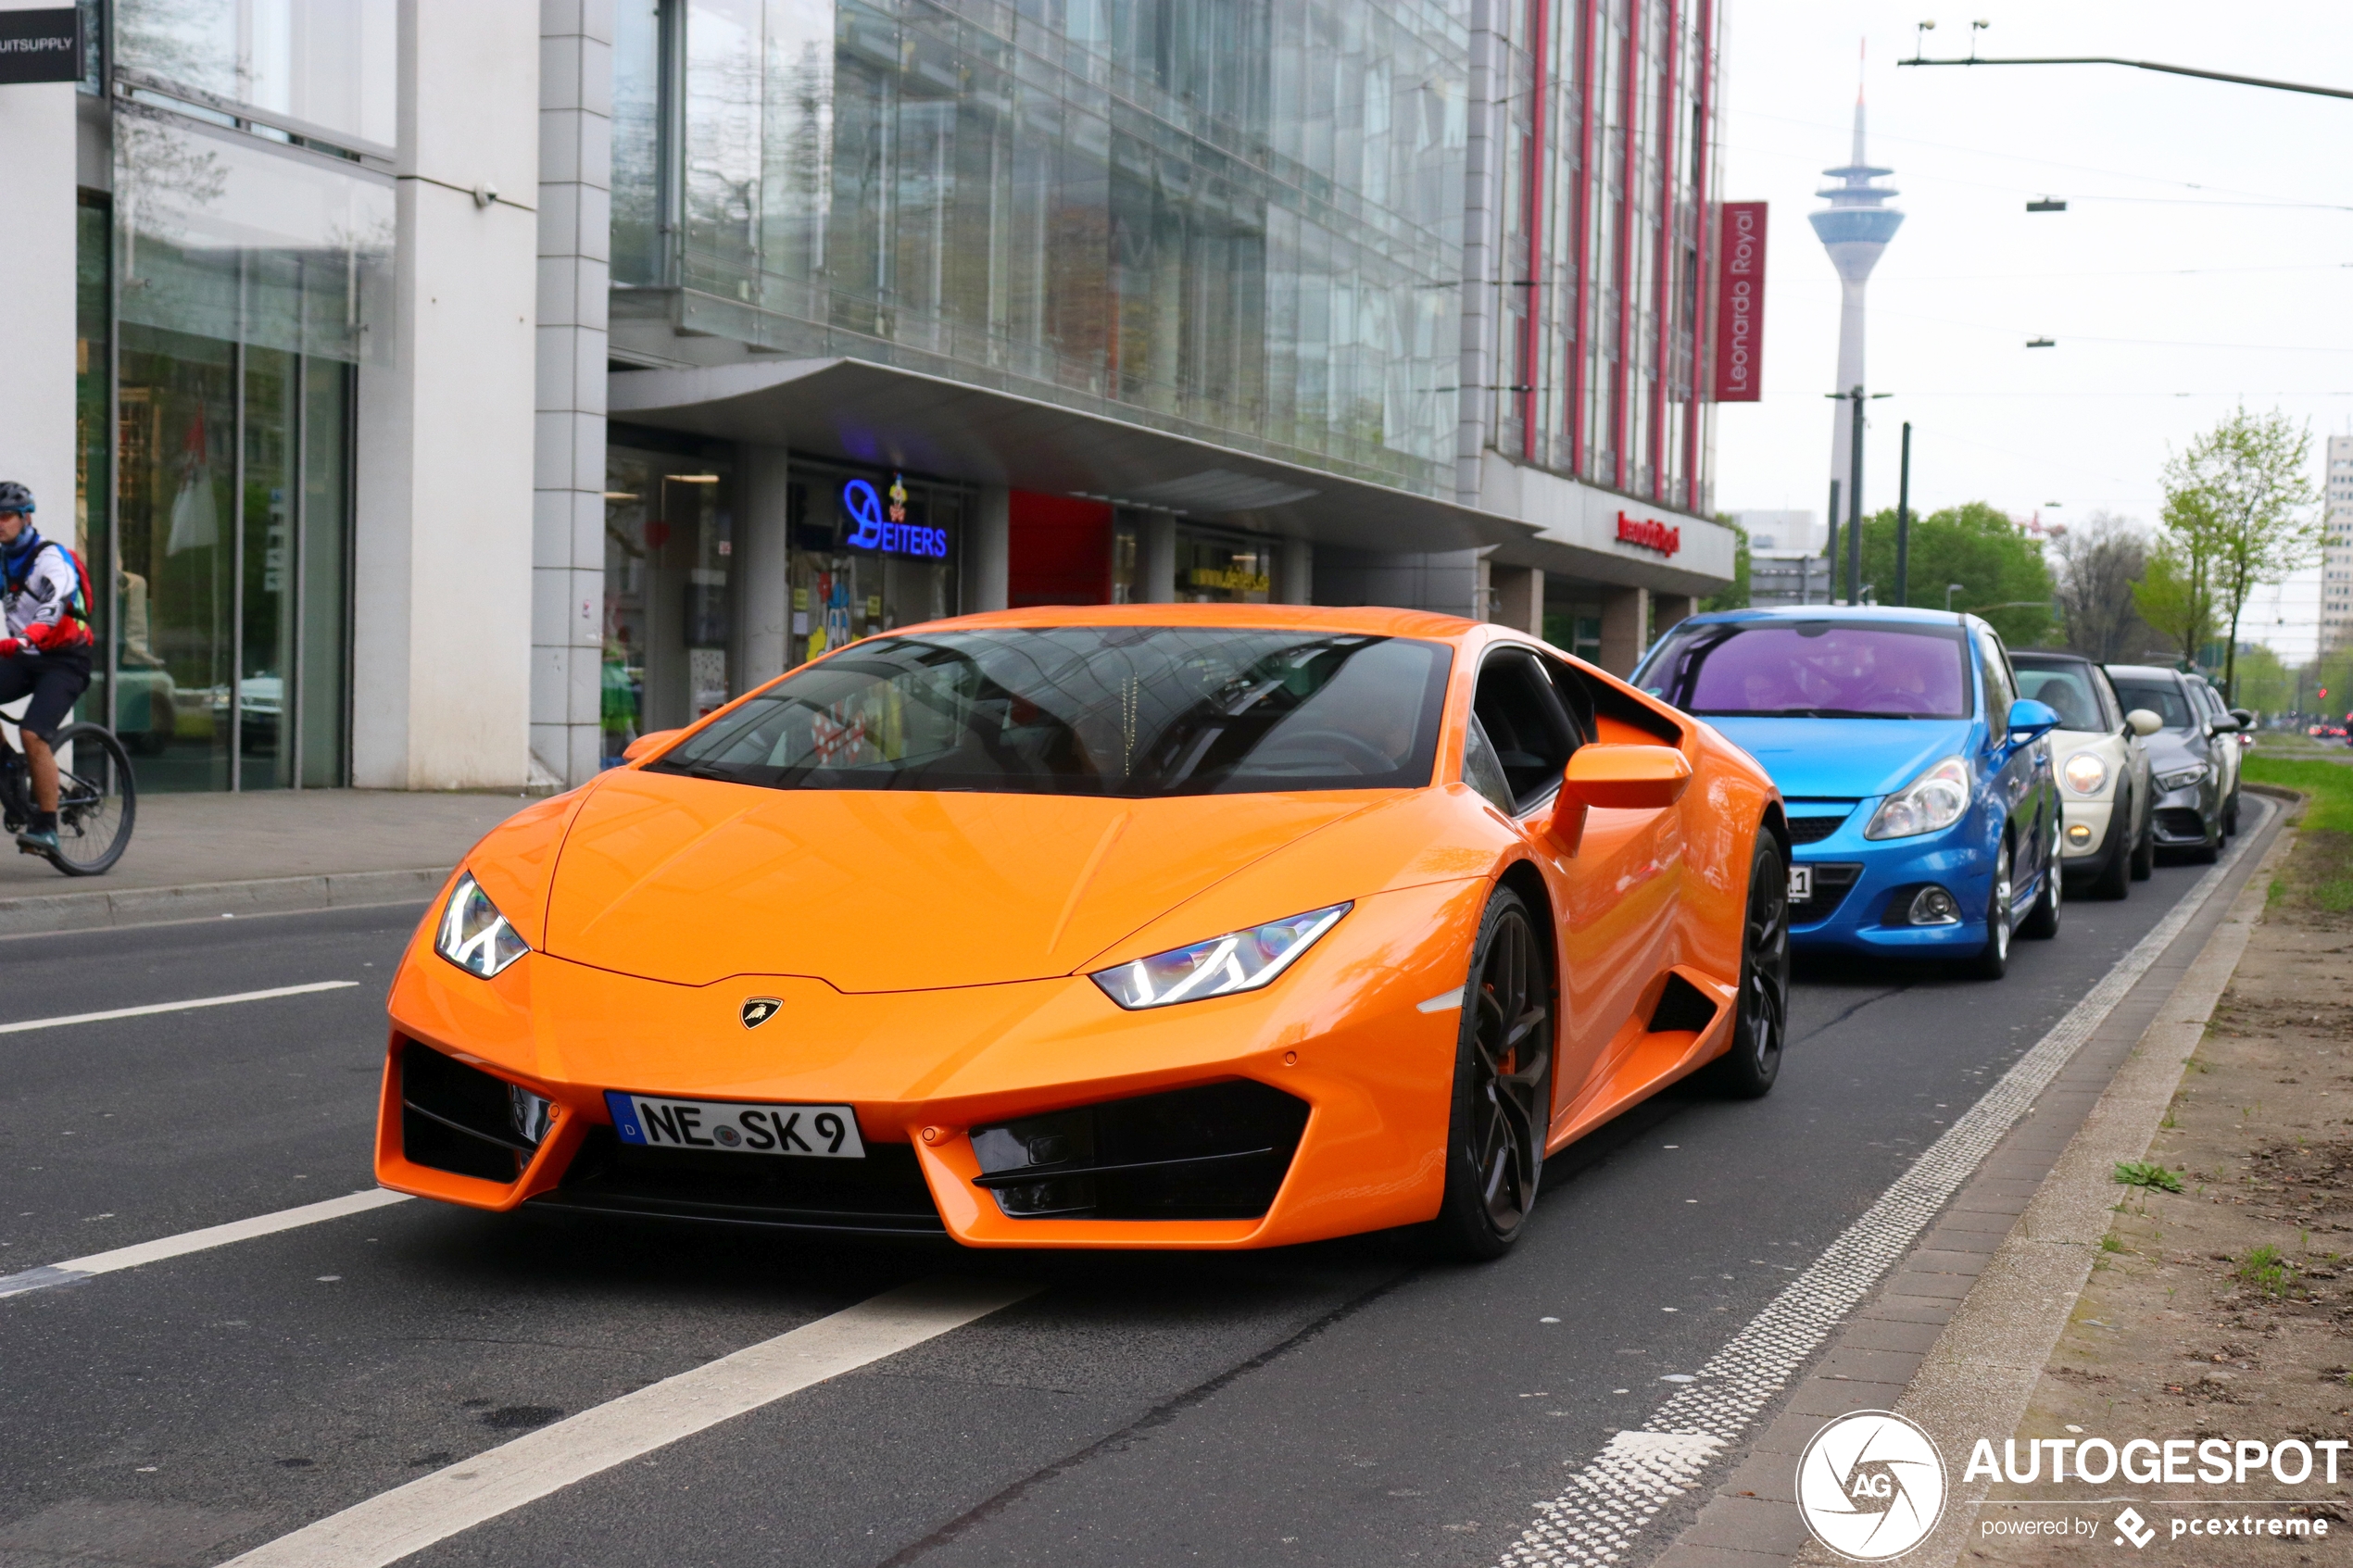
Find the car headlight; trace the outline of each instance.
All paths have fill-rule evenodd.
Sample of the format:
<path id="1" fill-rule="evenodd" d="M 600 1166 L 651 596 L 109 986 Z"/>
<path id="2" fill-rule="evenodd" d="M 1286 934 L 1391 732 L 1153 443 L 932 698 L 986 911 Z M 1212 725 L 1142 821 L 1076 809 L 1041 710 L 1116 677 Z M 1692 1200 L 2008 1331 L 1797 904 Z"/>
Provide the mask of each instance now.
<path id="1" fill-rule="evenodd" d="M 2077 753 L 2069 759 L 2063 770 L 2066 784 L 2074 792 L 2087 796 L 2095 794 L 2107 785 L 2109 774 L 2106 762 L 2095 753 L 2085 751 Z"/>
<path id="2" fill-rule="evenodd" d="M 460 877 L 444 909 L 434 945 L 435 952 L 462 969 L 484 978 L 495 976 L 531 949 L 468 872 Z"/>
<path id="3" fill-rule="evenodd" d="M 1089 976 L 1122 1009 L 1139 1010 L 1252 990 L 1269 985 L 1353 906 L 1343 902 L 1137 960 Z"/>
<path id="4" fill-rule="evenodd" d="M 2160 789 L 2169 792 L 2196 784 L 2207 777 L 2208 768 L 2204 763 L 2158 774 L 2156 781 Z"/>
<path id="5" fill-rule="evenodd" d="M 1972 786 L 1966 760 L 1956 755 L 1934 763 L 1902 790 L 1887 797 L 1875 813 L 1865 832 L 1866 839 L 1891 839 L 1921 834 L 1948 827 L 1967 811 Z"/>

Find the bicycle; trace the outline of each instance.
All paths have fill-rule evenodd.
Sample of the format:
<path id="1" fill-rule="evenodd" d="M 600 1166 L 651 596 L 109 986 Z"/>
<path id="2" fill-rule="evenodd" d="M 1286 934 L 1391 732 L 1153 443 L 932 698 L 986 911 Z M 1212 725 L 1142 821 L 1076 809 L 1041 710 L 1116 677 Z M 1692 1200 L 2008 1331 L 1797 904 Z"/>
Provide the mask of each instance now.
<path id="1" fill-rule="evenodd" d="M 115 864 L 130 841 L 135 819 L 135 784 L 128 753 L 111 731 L 96 723 L 76 722 L 60 727 L 52 746 L 59 761 L 57 831 L 59 850 L 43 855 L 60 873 L 77 877 L 100 875 Z M 33 805 L 28 761 L 12 727 L 0 741 L 0 823 L 11 835 L 31 822 Z"/>

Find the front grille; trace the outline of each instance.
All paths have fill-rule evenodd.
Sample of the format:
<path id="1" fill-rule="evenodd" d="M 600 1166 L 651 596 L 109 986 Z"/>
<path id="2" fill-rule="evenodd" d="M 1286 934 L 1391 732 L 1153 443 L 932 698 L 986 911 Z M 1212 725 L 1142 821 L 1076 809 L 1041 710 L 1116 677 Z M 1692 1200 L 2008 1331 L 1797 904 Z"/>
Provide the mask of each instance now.
<path id="1" fill-rule="evenodd" d="M 535 1149 L 515 1132 L 509 1084 L 413 1041 L 404 1041 L 398 1057 L 404 1156 L 413 1163 L 446 1172 L 505 1184 L 515 1182 Z"/>
<path id="2" fill-rule="evenodd" d="M 2164 808 L 2158 811 L 2158 836 L 2161 839 L 2203 842 L 2207 836 L 2205 822 L 2199 811 L 2193 808 Z"/>
<path id="3" fill-rule="evenodd" d="M 1786 820 L 1793 843 L 1798 845 L 1813 844 L 1831 836 L 1852 813 L 1851 809 L 1833 815 L 1793 815 Z"/>
<path id="4" fill-rule="evenodd" d="M 1231 1082 L 1073 1109 L 973 1129 L 973 1146 L 984 1174 L 975 1180 L 1009 1217 L 1142 1220 L 1258 1218 L 1267 1212 L 1290 1164 L 1309 1115 L 1306 1103 L 1261 1083 Z"/>
<path id="5" fill-rule="evenodd" d="M 543 1207 L 776 1227 L 877 1234 L 937 1235 L 945 1232 L 912 1147 L 867 1141 L 865 1160 L 766 1157 L 645 1148 L 623 1144 L 608 1125 L 590 1128 L 558 1187 L 533 1201 Z"/>
<path id="6" fill-rule="evenodd" d="M 1834 914 L 1858 881 L 1862 866 L 1858 863 L 1813 863 L 1813 897 L 1806 902 L 1793 902 L 1790 905 L 1792 924 L 1800 926 L 1817 924 L 1828 920 Z"/>

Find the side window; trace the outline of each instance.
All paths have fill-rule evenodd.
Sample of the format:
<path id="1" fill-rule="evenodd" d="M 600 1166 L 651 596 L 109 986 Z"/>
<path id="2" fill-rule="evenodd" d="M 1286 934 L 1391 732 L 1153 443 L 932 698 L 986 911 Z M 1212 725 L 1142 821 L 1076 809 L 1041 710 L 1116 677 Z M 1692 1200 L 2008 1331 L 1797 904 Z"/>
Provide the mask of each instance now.
<path id="1" fill-rule="evenodd" d="M 1533 657 L 1513 649 L 1491 655 L 1481 670 L 1474 699 L 1474 732 L 1466 753 L 1465 781 L 1487 793 L 1472 771 L 1478 735 L 1483 733 L 1508 787 L 1512 812 L 1528 809 L 1554 790 L 1578 741 L 1578 730 L 1568 711 Z"/>
<path id="2" fill-rule="evenodd" d="M 2101 705 L 2106 729 L 2112 733 L 2120 731 L 2123 726 L 2123 709 L 2120 696 L 2105 671 L 2096 666 L 2088 667 L 2092 683 Z"/>
<path id="3" fill-rule="evenodd" d="M 1984 678 L 1989 710 L 1988 721 L 1997 735 L 2012 704 L 2018 699 L 2016 684 L 2010 671 L 2006 655 L 1996 640 L 1989 634 L 1981 633 L 1977 639 Z"/>
<path id="4" fill-rule="evenodd" d="M 1495 746 L 1475 711 L 1469 721 L 1463 770 L 1463 781 L 1506 815 L 1512 814 L 1515 809 L 1514 794 Z"/>

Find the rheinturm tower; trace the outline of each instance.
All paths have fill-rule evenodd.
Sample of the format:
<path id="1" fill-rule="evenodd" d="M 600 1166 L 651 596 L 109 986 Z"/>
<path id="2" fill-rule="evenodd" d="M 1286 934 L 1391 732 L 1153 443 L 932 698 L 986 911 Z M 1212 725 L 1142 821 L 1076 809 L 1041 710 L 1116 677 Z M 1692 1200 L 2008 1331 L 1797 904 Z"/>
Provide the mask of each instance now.
<path id="1" fill-rule="evenodd" d="M 1894 170 L 1869 165 L 1866 154 L 1865 107 L 1858 88 L 1850 161 L 1823 172 L 1842 182 L 1817 193 L 1831 203 L 1829 209 L 1810 214 L 1810 220 L 1840 276 L 1843 291 L 1836 392 L 1844 393 L 1865 383 L 1866 293 L 1869 276 L 1905 217 L 1885 205 L 1897 192 L 1871 183 Z M 1851 471 L 1852 409 L 1839 403 L 1835 421 L 1831 477 L 1846 486 Z M 1856 504 L 1854 496 L 1842 498 L 1842 512 Z"/>

